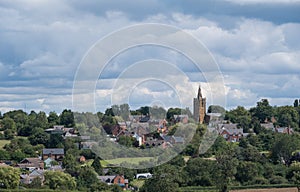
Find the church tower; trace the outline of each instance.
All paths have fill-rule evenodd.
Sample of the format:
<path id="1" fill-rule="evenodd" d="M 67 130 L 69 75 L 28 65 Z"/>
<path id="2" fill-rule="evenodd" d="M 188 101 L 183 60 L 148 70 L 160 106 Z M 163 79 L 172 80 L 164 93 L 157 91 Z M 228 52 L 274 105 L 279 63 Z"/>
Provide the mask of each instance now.
<path id="1" fill-rule="evenodd" d="M 206 98 L 202 97 L 201 88 L 199 85 L 197 98 L 194 98 L 193 107 L 194 112 L 194 116 L 195 120 L 201 124 L 205 123 L 204 122 L 204 120 L 206 113 Z"/>

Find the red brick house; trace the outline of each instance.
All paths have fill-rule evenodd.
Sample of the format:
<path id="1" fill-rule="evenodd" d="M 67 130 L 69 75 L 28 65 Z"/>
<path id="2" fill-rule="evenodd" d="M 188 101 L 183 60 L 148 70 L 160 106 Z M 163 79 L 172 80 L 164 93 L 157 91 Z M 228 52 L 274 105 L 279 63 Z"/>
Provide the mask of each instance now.
<path id="1" fill-rule="evenodd" d="M 220 134 L 221 135 L 227 140 L 225 141 L 234 142 L 238 142 L 240 139 L 241 138 L 244 136 L 243 129 L 225 129 L 221 131 Z"/>
<path id="2" fill-rule="evenodd" d="M 98 176 L 98 179 L 103 182 L 108 184 L 109 185 L 115 184 L 120 186 L 121 187 L 125 190 L 126 189 L 128 189 L 128 179 L 125 179 L 123 175 L 112 175 L 110 176 Z"/>
<path id="3" fill-rule="evenodd" d="M 62 160 L 64 156 L 64 149 L 62 148 L 45 148 L 44 150 L 43 148 L 42 155 L 42 159 L 45 160 L 49 158 L 53 159 L 57 161 Z"/>

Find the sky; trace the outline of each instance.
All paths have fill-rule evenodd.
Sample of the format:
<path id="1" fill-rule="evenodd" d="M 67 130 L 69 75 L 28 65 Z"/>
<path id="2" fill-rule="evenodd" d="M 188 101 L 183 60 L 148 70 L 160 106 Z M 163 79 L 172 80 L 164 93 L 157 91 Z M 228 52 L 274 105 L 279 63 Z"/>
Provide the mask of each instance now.
<path id="1" fill-rule="evenodd" d="M 10 110 L 22 109 L 28 112 L 32 110 L 49 112 L 54 111 L 59 113 L 66 108 L 70 109 L 74 107 L 72 103 L 74 82 L 80 65 L 93 46 L 102 39 L 121 29 L 132 25 L 150 23 L 165 24 L 176 27 L 191 35 L 201 42 L 211 55 L 218 66 L 223 78 L 226 103 L 224 107 L 229 110 L 239 105 L 249 108 L 255 106 L 257 101 L 266 98 L 270 101 L 271 105 L 292 105 L 295 99 L 300 97 L 300 0 L 213 0 L 209 1 L 189 0 L 149 0 L 145 1 L 137 0 L 91 0 L 87 1 L 73 0 L 0 0 L 0 111 L 4 113 Z M 143 76 L 145 69 L 158 69 L 162 74 L 162 68 L 156 67 L 160 61 L 172 62 L 181 72 L 163 70 L 168 81 L 172 82 L 173 87 L 160 81 L 154 79 L 146 81 L 136 78 L 131 80 L 138 83 L 131 87 L 127 99 L 132 109 L 149 104 L 162 106 L 167 108 L 179 106 L 192 108 L 193 97 L 195 97 L 200 84 L 204 95 L 208 100 L 208 104 L 215 104 L 211 99 L 208 83 L 202 78 L 203 74 L 195 69 L 188 59 L 176 51 L 162 47 L 145 45 L 140 47 L 135 47 L 117 55 L 109 61 L 99 76 L 95 89 L 95 111 L 103 111 L 111 104 L 118 104 L 118 100 L 123 95 L 115 89 L 121 75 L 128 71 L 132 71 Z M 135 63 L 149 59 L 155 59 L 150 62 L 144 62 L 144 68 L 134 67 Z M 83 95 L 82 104 L 86 103 Z M 178 94 L 181 90 L 184 96 Z"/>

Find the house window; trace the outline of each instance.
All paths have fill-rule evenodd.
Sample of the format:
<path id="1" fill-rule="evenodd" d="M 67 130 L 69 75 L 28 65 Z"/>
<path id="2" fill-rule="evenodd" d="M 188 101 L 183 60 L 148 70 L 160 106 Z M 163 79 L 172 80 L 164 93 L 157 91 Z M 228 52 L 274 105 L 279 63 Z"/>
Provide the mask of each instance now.
<path id="1" fill-rule="evenodd" d="M 119 183 L 121 183 L 121 179 L 119 177 L 118 182 Z"/>

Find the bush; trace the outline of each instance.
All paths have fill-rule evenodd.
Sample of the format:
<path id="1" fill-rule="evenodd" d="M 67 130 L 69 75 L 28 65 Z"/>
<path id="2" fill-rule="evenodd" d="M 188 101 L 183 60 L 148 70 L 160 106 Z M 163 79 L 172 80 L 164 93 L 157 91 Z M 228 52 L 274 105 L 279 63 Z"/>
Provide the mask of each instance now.
<path id="1" fill-rule="evenodd" d="M 274 176 L 269 179 L 271 185 L 272 184 L 284 184 L 289 182 L 283 177 L 281 176 Z"/>
<path id="2" fill-rule="evenodd" d="M 266 178 L 262 177 L 255 177 L 253 180 L 248 182 L 249 185 L 262 185 L 269 184 L 269 182 Z"/>

